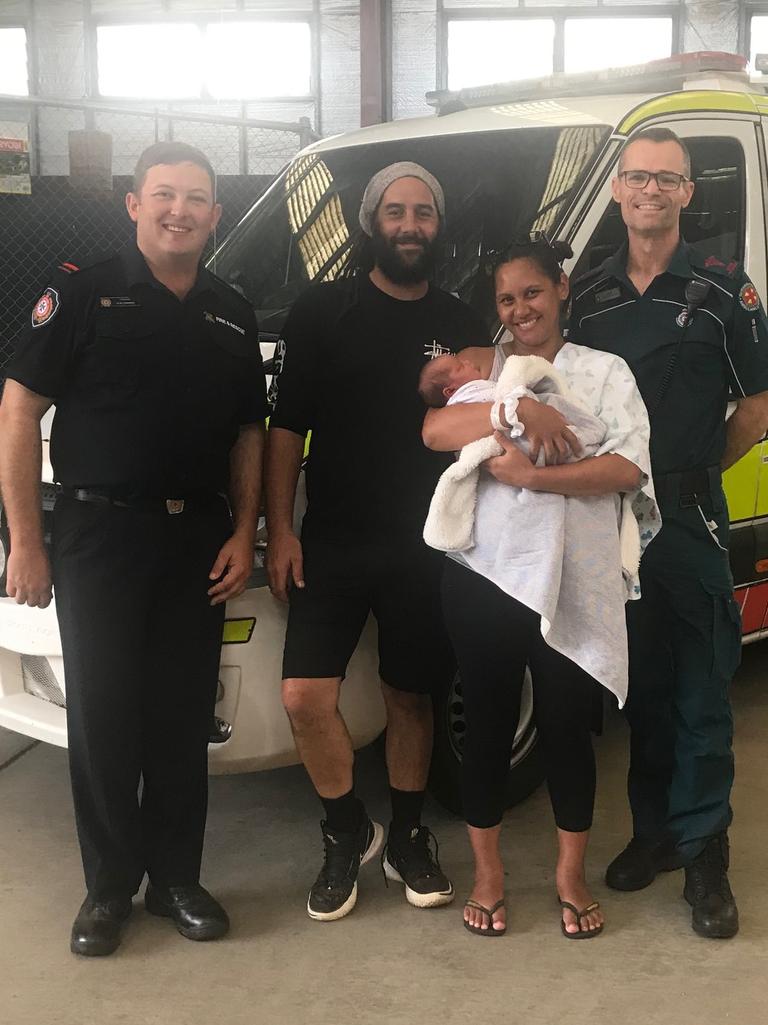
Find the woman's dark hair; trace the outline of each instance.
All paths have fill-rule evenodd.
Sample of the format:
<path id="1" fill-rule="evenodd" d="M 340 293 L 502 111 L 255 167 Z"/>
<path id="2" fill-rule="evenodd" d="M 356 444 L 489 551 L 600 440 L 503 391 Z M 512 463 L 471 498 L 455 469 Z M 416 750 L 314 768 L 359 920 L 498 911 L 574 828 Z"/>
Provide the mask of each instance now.
<path id="1" fill-rule="evenodd" d="M 545 238 L 539 239 L 514 242 L 497 254 L 493 262 L 493 271 L 494 275 L 500 266 L 521 259 L 526 259 L 536 264 L 540 270 L 556 284 L 560 283 L 562 271 L 562 262 L 574 255 L 569 242 L 555 240 L 551 242 Z"/>

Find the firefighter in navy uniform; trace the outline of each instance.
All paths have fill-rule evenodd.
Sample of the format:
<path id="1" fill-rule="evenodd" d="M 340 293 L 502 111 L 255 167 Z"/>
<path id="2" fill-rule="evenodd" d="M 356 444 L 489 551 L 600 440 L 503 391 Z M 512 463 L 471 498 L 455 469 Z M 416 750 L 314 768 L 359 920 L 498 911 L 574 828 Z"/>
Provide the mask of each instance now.
<path id="1" fill-rule="evenodd" d="M 728 512 L 721 484 L 721 471 L 734 463 L 762 437 L 768 425 L 768 325 L 754 286 L 736 265 L 698 254 L 679 237 L 679 215 L 693 194 L 688 152 L 678 138 L 667 129 L 648 129 L 626 147 L 612 189 L 628 231 L 628 242 L 615 256 L 574 284 L 569 339 L 623 356 L 633 371 L 650 414 L 652 468 L 664 527 L 644 555 L 640 571 L 642 599 L 628 604 L 630 687 L 626 711 L 632 734 L 628 789 L 633 818 L 633 839 L 607 869 L 606 883 L 619 890 L 638 890 L 650 884 L 659 871 L 685 867 L 685 898 L 692 906 L 693 930 L 707 937 L 731 937 L 738 929 L 738 912 L 728 881 L 728 827 L 732 818 L 729 798 L 733 780 L 732 719 L 727 688 L 740 661 L 740 615 L 733 598 L 728 555 Z M 728 396 L 736 399 L 736 410 L 726 423 Z"/>
<path id="2" fill-rule="evenodd" d="M 200 151 L 181 143 L 158 143 L 142 153 L 126 205 L 137 226 L 136 243 L 111 259 L 79 268 L 64 263 L 35 306 L 8 375 L 0 413 L 0 473 L 11 538 L 7 592 L 19 603 L 44 607 L 51 599 L 51 576 L 40 523 L 40 416 L 55 402 L 50 458 L 60 490 L 54 512 L 52 566 L 66 677 L 69 753 L 75 812 L 88 893 L 72 928 L 71 950 L 82 955 L 112 954 L 144 874 L 150 876 L 145 899 L 148 911 L 171 918 L 182 935 L 194 940 L 213 939 L 228 931 L 227 913 L 199 883 L 207 800 L 207 740 L 214 709 L 225 601 L 241 593 L 252 570 L 266 398 L 255 316 L 248 302 L 202 267 L 199 260 L 218 215 L 212 166 Z"/>

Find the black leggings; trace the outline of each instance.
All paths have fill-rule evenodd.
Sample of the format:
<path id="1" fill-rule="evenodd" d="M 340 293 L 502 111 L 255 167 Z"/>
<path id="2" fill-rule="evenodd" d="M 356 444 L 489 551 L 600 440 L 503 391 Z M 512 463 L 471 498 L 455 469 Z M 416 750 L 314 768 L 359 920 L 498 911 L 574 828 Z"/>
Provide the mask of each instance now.
<path id="1" fill-rule="evenodd" d="M 461 673 L 466 729 L 463 748 L 462 785 L 465 819 L 470 826 L 490 828 L 500 823 L 505 807 L 505 785 L 517 726 L 526 664 L 530 667 L 533 680 L 535 717 L 546 766 L 549 791 L 557 827 L 578 833 L 591 827 L 596 783 L 595 763 L 591 737 L 596 682 L 574 663 L 547 645 L 540 633 L 540 617 L 481 575 L 446 558 L 442 587 L 444 615 Z"/>

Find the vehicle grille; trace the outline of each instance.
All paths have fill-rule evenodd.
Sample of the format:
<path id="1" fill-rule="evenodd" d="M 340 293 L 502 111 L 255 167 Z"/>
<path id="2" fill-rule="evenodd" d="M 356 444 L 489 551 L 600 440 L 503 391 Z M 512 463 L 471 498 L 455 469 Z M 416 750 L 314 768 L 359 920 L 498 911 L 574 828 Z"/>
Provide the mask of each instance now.
<path id="1" fill-rule="evenodd" d="M 24 689 L 27 693 L 52 703 L 62 708 L 66 707 L 66 701 L 60 685 L 57 680 L 51 668 L 47 658 L 42 656 L 22 655 L 21 660 Z"/>

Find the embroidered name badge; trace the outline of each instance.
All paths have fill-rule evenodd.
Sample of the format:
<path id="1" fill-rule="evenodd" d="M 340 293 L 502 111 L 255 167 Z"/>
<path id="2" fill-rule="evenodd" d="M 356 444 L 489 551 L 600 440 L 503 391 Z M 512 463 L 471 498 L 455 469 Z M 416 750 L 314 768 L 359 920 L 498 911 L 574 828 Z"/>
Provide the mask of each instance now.
<path id="1" fill-rule="evenodd" d="M 760 305 L 760 301 L 759 296 L 755 287 L 751 282 L 746 282 L 741 288 L 739 294 L 739 302 L 743 309 L 749 312 L 757 310 Z"/>
<path id="2" fill-rule="evenodd" d="M 444 346 L 437 342 L 437 340 L 433 340 L 431 344 L 425 347 L 423 354 L 431 359 L 434 359 L 440 356 L 451 354 L 451 350 L 450 347 Z"/>
<path id="3" fill-rule="evenodd" d="M 246 332 L 244 328 L 227 320 L 224 318 L 206 311 L 204 313 L 204 317 L 207 322 L 213 323 L 217 323 L 232 329 L 244 336 Z"/>
<path id="4" fill-rule="evenodd" d="M 126 296 L 103 296 L 99 298 L 99 303 L 102 308 L 137 308 L 140 304 L 131 298 Z"/>
<path id="5" fill-rule="evenodd" d="M 600 304 L 614 300 L 619 298 L 621 293 L 619 287 L 615 287 L 595 294 L 595 299 L 596 303 Z"/>
<path id="6" fill-rule="evenodd" d="M 32 311 L 31 321 L 33 327 L 39 327 L 50 321 L 55 316 L 60 304 L 59 293 L 55 289 L 48 287 L 42 294 L 35 304 Z"/>

